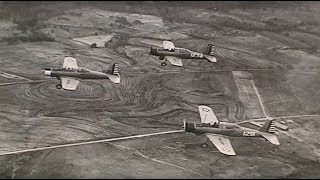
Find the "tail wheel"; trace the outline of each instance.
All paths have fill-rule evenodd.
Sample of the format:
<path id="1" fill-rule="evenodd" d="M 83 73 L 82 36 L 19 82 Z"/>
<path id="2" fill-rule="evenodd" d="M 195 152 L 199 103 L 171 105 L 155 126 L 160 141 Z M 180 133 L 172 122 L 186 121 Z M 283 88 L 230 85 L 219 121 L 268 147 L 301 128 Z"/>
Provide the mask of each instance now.
<path id="1" fill-rule="evenodd" d="M 207 148 L 209 146 L 207 145 L 209 144 L 205 143 L 200 146 L 203 148 Z"/>
<path id="2" fill-rule="evenodd" d="M 162 66 L 166 66 L 167 65 L 166 62 L 162 62 L 161 65 Z"/>
<path id="3" fill-rule="evenodd" d="M 164 60 L 165 57 L 163 56 L 159 56 L 159 57 L 160 60 Z"/>
<path id="4" fill-rule="evenodd" d="M 62 85 L 61 84 L 57 84 L 56 87 L 57 89 L 61 89 L 62 87 Z"/>

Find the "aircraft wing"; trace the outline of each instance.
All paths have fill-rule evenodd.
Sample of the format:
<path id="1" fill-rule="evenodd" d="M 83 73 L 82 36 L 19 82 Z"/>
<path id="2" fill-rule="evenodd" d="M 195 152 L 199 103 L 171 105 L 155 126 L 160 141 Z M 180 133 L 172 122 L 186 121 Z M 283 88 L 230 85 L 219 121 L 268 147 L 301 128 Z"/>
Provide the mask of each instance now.
<path id="1" fill-rule="evenodd" d="M 183 66 L 182 61 L 181 59 L 176 57 L 170 56 L 166 56 L 166 57 L 171 64 L 177 66 Z"/>
<path id="2" fill-rule="evenodd" d="M 65 57 L 67 58 L 64 58 L 63 68 L 68 69 L 78 69 L 77 60 L 75 58 L 69 57 Z"/>
<path id="3" fill-rule="evenodd" d="M 212 123 L 214 124 L 219 122 L 219 121 L 216 116 L 212 109 L 210 107 L 206 106 L 198 106 L 201 119 L 201 122 L 204 123 Z"/>
<path id="4" fill-rule="evenodd" d="M 229 155 L 236 155 L 236 154 L 233 148 L 229 139 L 220 135 L 212 134 L 207 133 L 206 135 L 219 151 L 224 154 Z"/>
<path id="5" fill-rule="evenodd" d="M 174 44 L 170 41 L 163 41 L 163 48 L 166 50 L 174 50 L 175 48 Z"/>
<path id="6" fill-rule="evenodd" d="M 61 84 L 63 89 L 70 90 L 74 91 L 77 87 L 77 85 L 78 85 L 80 81 L 73 78 L 67 77 L 61 77 Z"/>

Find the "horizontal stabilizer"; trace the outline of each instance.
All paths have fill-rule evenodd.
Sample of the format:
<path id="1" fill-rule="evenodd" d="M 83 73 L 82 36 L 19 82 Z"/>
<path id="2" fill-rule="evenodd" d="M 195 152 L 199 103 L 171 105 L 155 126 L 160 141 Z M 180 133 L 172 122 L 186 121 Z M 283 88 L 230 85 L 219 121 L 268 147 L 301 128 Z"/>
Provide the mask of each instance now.
<path id="1" fill-rule="evenodd" d="M 120 75 L 117 75 L 107 74 L 108 78 L 113 82 L 117 84 L 120 83 Z"/>
<path id="2" fill-rule="evenodd" d="M 262 133 L 264 134 L 261 134 L 264 138 L 270 142 L 275 145 L 280 145 L 279 141 L 276 135 L 272 134 Z"/>
<path id="3" fill-rule="evenodd" d="M 205 55 L 204 53 L 204 57 L 211 62 L 217 62 L 217 59 L 213 56 L 209 55 Z"/>

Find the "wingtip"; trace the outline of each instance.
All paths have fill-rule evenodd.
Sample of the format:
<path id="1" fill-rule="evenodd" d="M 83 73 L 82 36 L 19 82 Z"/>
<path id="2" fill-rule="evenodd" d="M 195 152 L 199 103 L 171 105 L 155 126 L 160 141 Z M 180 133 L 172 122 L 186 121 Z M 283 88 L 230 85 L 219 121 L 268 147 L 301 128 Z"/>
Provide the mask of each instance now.
<path id="1" fill-rule="evenodd" d="M 222 153 L 229 156 L 236 156 L 236 153 L 234 152 L 230 152 L 232 153 Z"/>
<path id="2" fill-rule="evenodd" d="M 182 127 L 185 131 L 186 129 L 186 121 L 187 120 L 183 119 L 183 123 Z"/>
<path id="3" fill-rule="evenodd" d="M 273 144 L 275 145 L 280 145 L 280 142 L 276 142 L 276 143 Z"/>

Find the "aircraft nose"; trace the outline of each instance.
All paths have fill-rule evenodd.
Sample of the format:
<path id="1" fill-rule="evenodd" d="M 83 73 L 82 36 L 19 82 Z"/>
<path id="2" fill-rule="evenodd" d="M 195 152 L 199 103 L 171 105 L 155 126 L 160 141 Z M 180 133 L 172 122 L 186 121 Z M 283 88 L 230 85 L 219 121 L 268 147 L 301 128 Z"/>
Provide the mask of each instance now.
<path id="1" fill-rule="evenodd" d="M 182 127 L 185 131 L 186 129 L 186 122 L 184 118 L 183 121 Z"/>
<path id="2" fill-rule="evenodd" d="M 46 70 L 42 70 L 42 73 L 46 76 L 50 76 L 51 75 L 51 71 Z"/>
<path id="3" fill-rule="evenodd" d="M 157 49 L 155 47 L 151 46 L 149 53 L 149 55 L 156 55 Z"/>

